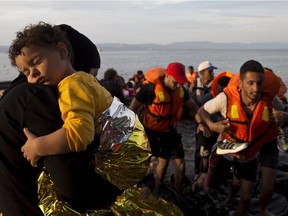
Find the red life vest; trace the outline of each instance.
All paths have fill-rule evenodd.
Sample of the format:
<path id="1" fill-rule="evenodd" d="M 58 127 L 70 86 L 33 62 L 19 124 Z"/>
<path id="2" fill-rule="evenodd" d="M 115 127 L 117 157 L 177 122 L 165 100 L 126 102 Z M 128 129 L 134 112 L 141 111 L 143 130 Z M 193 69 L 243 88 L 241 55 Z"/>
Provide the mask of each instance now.
<path id="1" fill-rule="evenodd" d="M 155 92 L 155 98 L 151 104 L 147 104 L 144 110 L 143 117 L 143 125 L 148 128 L 152 130 L 160 132 L 164 132 L 168 131 L 172 128 L 176 128 L 180 120 L 182 113 L 182 108 L 184 97 L 184 91 L 183 86 L 179 87 L 170 94 L 167 91 L 163 86 L 161 80 L 166 74 L 165 68 L 153 68 L 145 73 L 146 80 L 150 82 L 155 84 L 154 94 Z"/>

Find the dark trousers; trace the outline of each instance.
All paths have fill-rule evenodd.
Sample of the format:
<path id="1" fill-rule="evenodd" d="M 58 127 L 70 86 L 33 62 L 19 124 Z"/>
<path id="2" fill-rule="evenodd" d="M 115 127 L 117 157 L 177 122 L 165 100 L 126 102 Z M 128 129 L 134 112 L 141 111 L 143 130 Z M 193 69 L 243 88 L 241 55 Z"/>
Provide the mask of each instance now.
<path id="1" fill-rule="evenodd" d="M 195 148 L 194 157 L 195 175 L 198 174 L 200 174 L 200 162 L 201 164 L 200 149 L 201 143 L 204 142 L 204 137 L 202 132 L 200 132 L 195 134 Z"/>
<path id="2" fill-rule="evenodd" d="M 218 139 L 219 134 L 215 132 L 213 133 L 212 133 L 211 137 L 204 137 L 203 132 L 201 131 L 197 133 L 196 133 L 195 137 L 196 143 L 194 156 L 195 158 L 195 174 L 200 174 L 203 170 L 202 171 L 200 167 L 201 163 L 200 148 L 202 145 L 203 147 L 203 149 L 208 150 L 210 153 L 211 151 L 213 146 L 217 141 L 217 137 Z"/>

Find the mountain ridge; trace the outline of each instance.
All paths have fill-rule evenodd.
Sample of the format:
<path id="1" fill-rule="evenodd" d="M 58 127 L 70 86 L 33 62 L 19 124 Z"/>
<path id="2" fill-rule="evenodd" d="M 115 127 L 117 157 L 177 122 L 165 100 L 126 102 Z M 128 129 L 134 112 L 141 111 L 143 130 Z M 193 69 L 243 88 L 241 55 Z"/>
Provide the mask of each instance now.
<path id="1" fill-rule="evenodd" d="M 96 44 L 97 48 L 101 51 L 109 51 L 142 50 L 176 50 L 183 49 L 181 50 L 202 49 L 288 49 L 288 43 L 280 42 L 265 42 L 251 43 L 229 42 L 223 43 L 204 41 L 187 41 L 185 42 L 176 42 L 168 44 L 163 45 L 154 43 L 132 44 L 122 43 L 100 43 Z M 9 46 L 0 45 L 0 52 L 8 52 Z"/>
<path id="2" fill-rule="evenodd" d="M 273 42 L 267 43 L 269 42 L 249 43 L 220 43 L 204 41 L 198 41 L 196 42 L 177 42 L 164 45 L 156 44 L 152 43 L 138 44 L 113 43 L 103 43 L 97 44 L 97 47 L 101 50 L 172 50 L 181 49 L 185 50 L 198 49 L 288 49 L 288 43 Z"/>

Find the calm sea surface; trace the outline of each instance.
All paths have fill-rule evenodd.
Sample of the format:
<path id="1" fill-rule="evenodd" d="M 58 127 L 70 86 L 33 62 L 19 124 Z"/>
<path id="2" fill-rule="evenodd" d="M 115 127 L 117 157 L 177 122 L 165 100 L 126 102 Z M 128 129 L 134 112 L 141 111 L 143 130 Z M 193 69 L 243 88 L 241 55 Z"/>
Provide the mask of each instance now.
<path id="1" fill-rule="evenodd" d="M 98 78 L 101 79 L 106 69 L 112 67 L 118 71 L 118 74 L 122 75 L 126 81 L 138 70 L 143 70 L 144 72 L 149 69 L 157 66 L 166 67 L 168 63 L 178 61 L 182 63 L 187 67 L 192 64 L 196 70 L 201 61 L 210 60 L 219 69 L 214 72 L 218 73 L 227 70 L 236 73 L 244 62 L 251 59 L 254 59 L 261 62 L 263 66 L 273 69 L 282 79 L 288 86 L 288 50 L 267 50 L 263 49 L 259 50 L 209 50 L 158 50 L 136 51 L 106 51 L 104 50 L 100 52 L 101 60 L 101 68 L 99 72 Z M 7 53 L 0 52 L 0 81 L 11 80 L 16 77 L 18 73 L 16 69 L 11 66 L 8 57 Z"/>

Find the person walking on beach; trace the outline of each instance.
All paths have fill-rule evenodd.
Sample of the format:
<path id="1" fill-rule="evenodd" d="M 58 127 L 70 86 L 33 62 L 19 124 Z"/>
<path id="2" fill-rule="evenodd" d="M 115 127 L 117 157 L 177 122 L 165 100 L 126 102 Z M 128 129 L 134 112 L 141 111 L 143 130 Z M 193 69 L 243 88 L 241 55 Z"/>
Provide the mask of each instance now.
<path id="1" fill-rule="evenodd" d="M 198 154 L 200 155 L 201 160 L 199 169 L 200 175 L 197 176 L 192 184 L 190 189 L 192 193 L 199 192 L 197 191 L 202 190 L 207 176 L 209 159 L 210 154 L 213 146 L 216 142 L 219 135 L 217 132 L 211 132 L 211 136 L 207 137 L 204 136 L 202 131 L 200 131 L 195 135 L 196 137 L 197 142 L 198 140 L 200 146 Z M 213 79 L 211 87 L 212 91 L 208 94 L 204 96 L 201 102 L 203 104 L 217 96 L 219 93 L 223 92 L 223 90 L 228 84 L 230 80 L 234 75 L 233 73 L 226 71 L 223 72 L 219 74 Z M 215 122 L 221 121 L 222 120 L 222 116 L 218 113 L 217 113 L 212 116 L 212 120 Z"/>
<path id="2" fill-rule="evenodd" d="M 195 101 L 199 107 L 203 105 L 203 97 L 206 95 L 211 93 L 211 90 L 212 82 L 214 78 L 214 70 L 218 68 L 213 65 L 210 61 L 203 61 L 198 67 L 198 73 L 200 76 L 194 81 L 193 88 L 190 89 L 190 94 L 191 96 Z M 195 171 L 195 180 L 199 177 L 200 173 L 199 167 L 200 167 L 201 158 L 199 152 L 200 154 L 200 146 L 201 140 L 197 139 L 201 137 L 196 136 L 195 149 L 194 157 Z M 197 126 L 199 125 L 195 124 L 195 128 L 199 127 Z"/>
<path id="3" fill-rule="evenodd" d="M 258 154 L 261 168 L 263 182 L 260 197 L 260 214 L 264 216 L 272 215 L 267 211 L 267 206 L 271 198 L 273 190 L 273 184 L 276 177 L 276 171 L 278 164 L 277 136 L 280 128 L 274 123 L 280 120 L 273 120 L 273 111 L 272 106 L 276 109 L 283 107 L 281 102 L 276 102 L 275 98 L 279 88 L 279 82 L 277 77 L 271 73 L 265 73 L 262 65 L 258 62 L 254 60 L 249 60 L 242 65 L 240 69 L 240 74 L 234 76 L 231 80 L 227 88 L 221 93 L 211 100 L 207 102 L 199 109 L 199 113 L 204 123 L 212 130 L 221 134 L 221 138 L 213 150 L 210 157 L 207 181 L 207 192 L 212 195 L 214 194 L 229 173 L 230 166 L 235 166 L 239 178 L 241 182 L 240 191 L 240 199 L 238 205 L 237 212 L 237 216 L 246 215 L 250 202 L 257 175 L 258 159 Z M 226 119 L 219 122 L 213 122 L 210 117 L 213 113 L 220 113 Z M 232 144 L 227 144 L 230 140 Z M 235 141 L 239 143 L 238 145 L 234 143 Z"/>
<path id="4" fill-rule="evenodd" d="M 201 103 L 202 99 L 206 94 L 211 93 L 211 89 L 212 81 L 214 77 L 214 70 L 219 68 L 212 65 L 212 63 L 208 61 L 203 61 L 198 67 L 198 72 L 200 76 L 196 79 L 192 89 L 191 90 L 191 96 L 199 106 L 204 105 Z"/>
<path id="5" fill-rule="evenodd" d="M 194 71 L 194 67 L 192 66 L 188 66 L 186 74 L 186 79 L 187 77 L 188 82 L 184 85 L 188 90 L 193 88 L 195 83 L 195 81 L 198 77 L 198 72 L 196 71 Z"/>
<path id="6" fill-rule="evenodd" d="M 182 114 L 182 105 L 186 106 L 189 111 L 191 116 L 196 118 L 196 122 L 201 120 L 197 114 L 198 107 L 194 100 L 190 98 L 188 92 L 181 84 L 184 84 L 187 80 L 185 74 L 185 66 L 178 62 L 168 64 L 167 69 L 161 68 L 152 68 L 145 73 L 145 77 L 148 84 L 142 86 L 130 105 L 130 109 L 136 112 L 144 105 L 144 110 L 140 117 L 146 131 L 152 151 L 152 155 L 158 158 L 158 163 L 156 171 L 159 182 L 163 182 L 165 177 L 169 161 L 171 158 L 173 160 L 175 168 L 175 188 L 179 193 L 181 190 L 181 186 L 185 171 L 184 152 L 180 134 L 176 130 Z"/>

